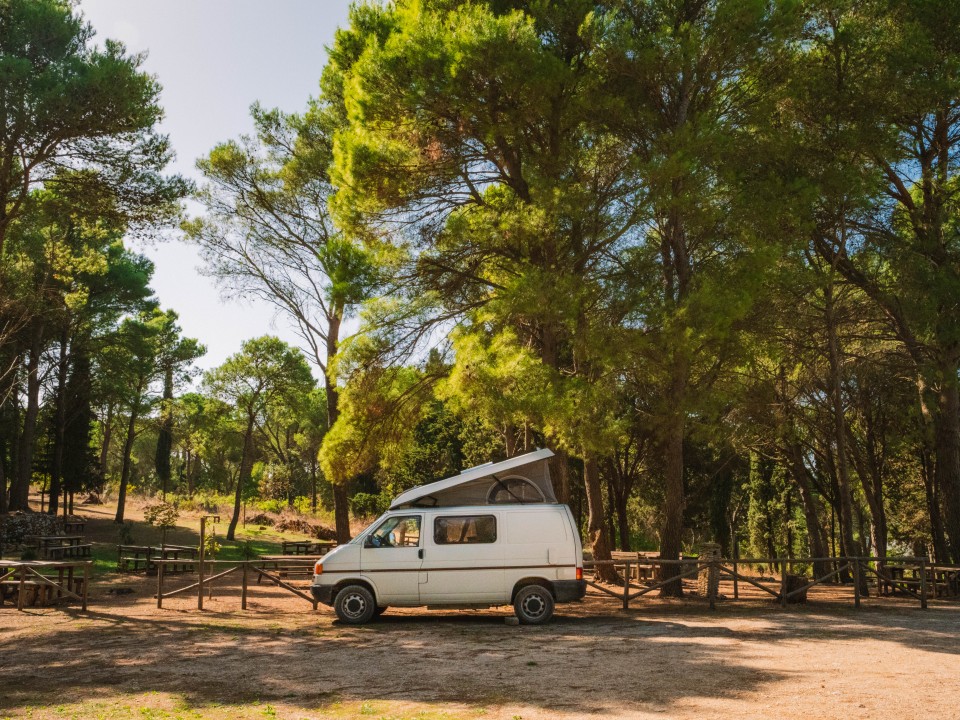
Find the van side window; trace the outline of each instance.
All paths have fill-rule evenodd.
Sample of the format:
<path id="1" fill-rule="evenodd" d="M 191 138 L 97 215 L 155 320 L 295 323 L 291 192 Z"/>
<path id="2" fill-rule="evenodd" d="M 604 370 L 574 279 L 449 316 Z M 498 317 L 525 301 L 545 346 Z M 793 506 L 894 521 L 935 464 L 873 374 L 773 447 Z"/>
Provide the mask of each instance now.
<path id="1" fill-rule="evenodd" d="M 371 548 L 404 547 L 419 547 L 420 535 L 420 526 L 421 520 L 419 515 L 416 516 L 396 516 L 387 519 L 366 538 L 365 547 Z"/>
<path id="2" fill-rule="evenodd" d="M 496 543 L 497 535 L 496 517 L 491 515 L 481 515 L 479 516 L 464 516 L 436 517 L 434 525 L 434 541 L 437 545 Z"/>

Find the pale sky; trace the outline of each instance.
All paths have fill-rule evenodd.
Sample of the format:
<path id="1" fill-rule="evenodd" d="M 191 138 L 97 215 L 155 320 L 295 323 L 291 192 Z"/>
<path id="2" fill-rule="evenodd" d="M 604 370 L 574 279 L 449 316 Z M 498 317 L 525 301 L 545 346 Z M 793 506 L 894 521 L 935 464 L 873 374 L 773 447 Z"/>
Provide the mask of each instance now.
<path id="1" fill-rule="evenodd" d="M 95 29 L 98 43 L 107 38 L 123 41 L 131 52 L 149 53 L 143 69 L 156 76 L 163 87 L 162 104 L 167 114 L 161 129 L 170 136 L 177 158 L 171 169 L 199 181 L 194 163 L 218 143 L 250 131 L 249 106 L 255 101 L 290 112 L 304 110 L 309 97 L 319 93 L 319 78 L 336 28 L 346 23 L 349 0 L 80 0 L 79 9 Z M 211 280 L 197 272 L 201 262 L 195 247 L 174 240 L 139 249 L 157 264 L 152 284 L 164 309 L 171 308 L 179 313 L 184 333 L 207 344 L 208 354 L 197 363 L 203 369 L 215 366 L 240 348 L 241 341 L 270 332 L 296 345 L 298 341 L 281 316 L 274 323 L 274 310 L 266 303 L 235 298 L 225 301 Z"/>

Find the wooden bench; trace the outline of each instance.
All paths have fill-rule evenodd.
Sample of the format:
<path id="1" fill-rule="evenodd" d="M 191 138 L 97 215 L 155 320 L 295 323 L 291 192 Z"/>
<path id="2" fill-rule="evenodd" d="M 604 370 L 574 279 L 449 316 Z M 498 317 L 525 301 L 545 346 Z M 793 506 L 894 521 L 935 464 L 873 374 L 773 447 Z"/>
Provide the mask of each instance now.
<path id="1" fill-rule="evenodd" d="M 153 552 L 153 548 L 148 546 L 124 545 L 117 545 L 118 553 L 117 572 L 137 572 L 141 571 L 145 572 L 149 569 L 151 556 Z"/>
<path id="2" fill-rule="evenodd" d="M 58 547 L 51 547 L 47 549 L 46 555 L 46 559 L 54 560 L 73 559 L 81 559 L 90 558 L 92 553 L 92 544 L 81 544 L 79 545 L 65 545 Z"/>

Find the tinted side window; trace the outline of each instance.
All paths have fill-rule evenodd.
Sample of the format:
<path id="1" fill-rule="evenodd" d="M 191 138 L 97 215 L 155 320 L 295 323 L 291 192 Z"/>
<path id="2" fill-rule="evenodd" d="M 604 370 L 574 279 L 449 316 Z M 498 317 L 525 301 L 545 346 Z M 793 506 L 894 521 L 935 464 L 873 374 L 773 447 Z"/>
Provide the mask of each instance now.
<path id="1" fill-rule="evenodd" d="M 451 544 L 469 544 L 494 543 L 497 538 L 496 516 L 490 515 L 474 516 L 436 517 L 434 525 L 434 540 L 436 544 L 444 545 Z"/>

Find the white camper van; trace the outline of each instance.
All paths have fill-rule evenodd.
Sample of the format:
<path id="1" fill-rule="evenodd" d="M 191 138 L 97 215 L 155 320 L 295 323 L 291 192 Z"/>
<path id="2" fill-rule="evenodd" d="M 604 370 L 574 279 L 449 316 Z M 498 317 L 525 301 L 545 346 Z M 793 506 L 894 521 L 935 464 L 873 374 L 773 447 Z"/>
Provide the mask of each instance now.
<path id="1" fill-rule="evenodd" d="M 334 607 L 341 621 L 357 624 L 367 622 L 391 606 L 410 606 L 480 608 L 513 603 L 519 621 L 529 625 L 549 621 L 556 603 L 581 600 L 587 588 L 582 576 L 582 546 L 570 508 L 556 502 L 546 461 L 554 454 L 549 450 L 540 450 L 499 463 L 490 463 L 463 471 L 460 475 L 410 490 L 397 497 L 385 514 L 349 543 L 336 548 L 316 564 L 312 592 L 317 601 Z"/>

